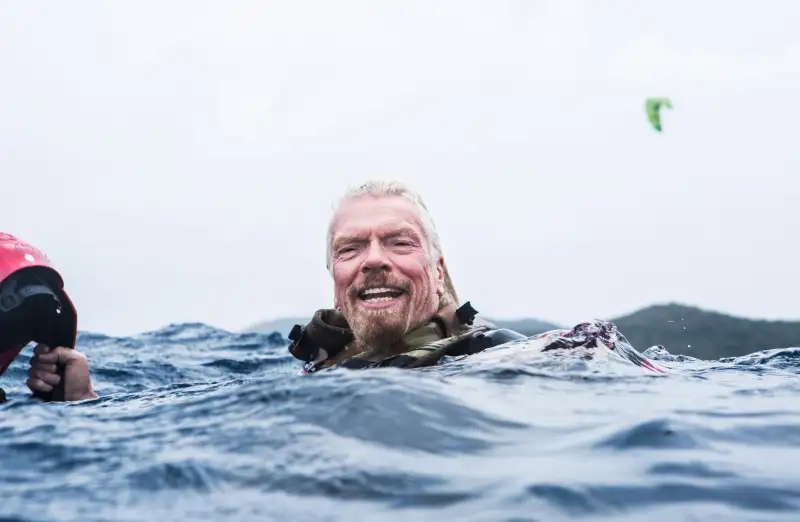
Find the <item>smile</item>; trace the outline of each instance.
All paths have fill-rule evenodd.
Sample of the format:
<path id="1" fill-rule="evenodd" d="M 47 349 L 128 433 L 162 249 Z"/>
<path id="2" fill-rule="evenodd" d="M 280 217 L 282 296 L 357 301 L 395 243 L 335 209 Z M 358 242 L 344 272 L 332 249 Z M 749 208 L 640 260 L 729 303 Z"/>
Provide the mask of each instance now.
<path id="1" fill-rule="evenodd" d="M 358 295 L 359 299 L 368 303 L 386 303 L 398 298 L 405 294 L 405 291 L 401 289 L 393 287 L 377 287 L 363 290 Z"/>

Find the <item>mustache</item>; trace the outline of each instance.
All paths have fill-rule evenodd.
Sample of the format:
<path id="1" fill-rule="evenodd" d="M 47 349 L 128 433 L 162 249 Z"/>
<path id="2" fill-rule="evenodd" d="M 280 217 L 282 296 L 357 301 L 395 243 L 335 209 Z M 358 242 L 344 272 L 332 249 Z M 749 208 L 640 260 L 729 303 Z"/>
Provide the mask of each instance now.
<path id="1" fill-rule="evenodd" d="M 352 285 L 348 290 L 347 294 L 350 299 L 357 299 L 360 293 L 367 289 L 381 286 L 398 288 L 408 293 L 410 289 L 410 284 L 405 281 L 396 280 L 384 273 L 373 273 L 367 275 L 361 283 Z"/>

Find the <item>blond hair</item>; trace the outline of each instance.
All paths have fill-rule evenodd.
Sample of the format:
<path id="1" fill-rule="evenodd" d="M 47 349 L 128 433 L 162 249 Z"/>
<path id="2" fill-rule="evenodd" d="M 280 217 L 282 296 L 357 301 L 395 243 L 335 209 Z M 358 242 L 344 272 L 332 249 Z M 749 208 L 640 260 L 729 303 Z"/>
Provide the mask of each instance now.
<path id="1" fill-rule="evenodd" d="M 370 180 L 356 187 L 349 188 L 334 206 L 334 216 L 339 206 L 347 200 L 364 196 L 381 197 L 403 197 L 412 202 L 418 209 L 422 225 L 423 232 L 427 239 L 432 262 L 443 256 L 440 237 L 430 214 L 420 194 L 415 191 L 405 184 L 397 181 L 390 181 Z M 458 298 L 446 264 L 443 260 L 444 291 L 441 306 L 453 303 L 458 305 Z M 326 267 L 331 274 L 333 273 L 332 260 L 333 221 L 332 217 L 327 230 L 326 247 Z"/>

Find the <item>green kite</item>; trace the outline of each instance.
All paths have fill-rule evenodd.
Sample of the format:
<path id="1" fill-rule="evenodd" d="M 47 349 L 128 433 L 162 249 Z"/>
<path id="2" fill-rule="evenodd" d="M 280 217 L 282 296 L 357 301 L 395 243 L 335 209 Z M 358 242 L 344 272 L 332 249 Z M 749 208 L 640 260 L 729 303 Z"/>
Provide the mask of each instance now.
<path id="1" fill-rule="evenodd" d="M 646 102 L 646 110 L 647 116 L 650 122 L 655 129 L 660 132 L 662 129 L 660 117 L 660 110 L 662 106 L 672 109 L 671 101 L 667 98 L 648 98 Z"/>

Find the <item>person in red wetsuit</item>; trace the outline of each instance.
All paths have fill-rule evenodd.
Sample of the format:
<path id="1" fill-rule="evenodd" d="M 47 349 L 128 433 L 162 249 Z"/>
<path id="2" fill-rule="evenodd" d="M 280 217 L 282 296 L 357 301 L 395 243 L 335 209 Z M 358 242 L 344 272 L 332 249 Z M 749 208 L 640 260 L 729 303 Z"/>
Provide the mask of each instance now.
<path id="1" fill-rule="evenodd" d="M 98 397 L 93 390 L 86 356 L 74 349 L 77 333 L 77 312 L 65 290 L 63 279 L 51 264 L 49 258 L 41 251 L 10 234 L 0 232 L 0 376 L 4 372 L 22 350 L 31 342 L 36 342 L 26 384 L 36 397 L 49 401 L 78 401 Z M 5 392 L 0 398 L 5 399 Z"/>

